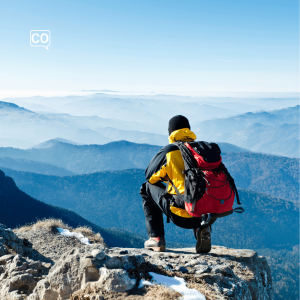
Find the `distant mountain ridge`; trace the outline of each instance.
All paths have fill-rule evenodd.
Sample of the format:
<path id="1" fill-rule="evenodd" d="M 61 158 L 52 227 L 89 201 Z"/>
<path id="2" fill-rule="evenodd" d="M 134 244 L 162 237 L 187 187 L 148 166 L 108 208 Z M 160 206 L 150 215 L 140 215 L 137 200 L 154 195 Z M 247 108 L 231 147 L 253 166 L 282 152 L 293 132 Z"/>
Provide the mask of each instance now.
<path id="1" fill-rule="evenodd" d="M 241 127 L 237 129 L 242 129 L 246 128 L 250 125 L 257 123 L 264 125 L 274 125 L 291 124 L 295 124 L 299 123 L 299 114 L 300 104 L 295 106 L 282 109 L 278 110 L 268 111 L 248 112 L 243 114 L 236 115 L 228 118 L 217 118 L 213 120 L 204 121 L 194 125 L 195 128 L 197 128 L 202 124 L 216 122 L 226 122 L 231 121 L 232 127 L 233 129 L 237 125 Z M 220 131 L 222 132 L 227 129 L 220 127 Z"/>
<path id="2" fill-rule="evenodd" d="M 68 170 L 78 174 L 86 174 L 96 172 L 109 170 L 140 169 L 145 169 L 154 155 L 158 152 L 161 147 L 144 144 L 137 144 L 124 141 L 114 142 L 104 145 L 73 145 L 54 141 L 53 147 L 44 148 L 35 148 L 24 150 L 9 148 L 0 148 L 0 157 L 8 157 L 16 159 L 21 159 L 34 160 L 40 162 L 45 162 Z M 299 159 L 291 158 L 248 152 L 241 148 L 225 143 L 219 143 L 222 151 L 223 161 L 235 179 L 238 187 L 250 189 L 260 192 L 294 201 L 298 201 L 299 193 Z"/>
<path id="3" fill-rule="evenodd" d="M 76 173 L 90 173 L 98 171 L 134 168 L 146 168 L 152 157 L 158 152 L 161 147 L 147 144 L 140 144 L 129 142 L 124 140 L 110 143 L 103 145 L 76 145 L 67 143 L 58 139 L 53 139 L 34 146 L 29 149 L 21 149 L 6 147 L 0 147 L 0 157 L 7 157 L 21 159 L 27 159 L 52 164 L 69 170 Z M 228 143 L 219 143 L 222 152 L 248 152 L 248 150 Z"/>
<path id="4" fill-rule="evenodd" d="M 29 172 L 47 175 L 64 176 L 69 176 L 77 174 L 63 168 L 52 165 L 47 163 L 34 161 L 25 159 L 16 159 L 5 157 L 0 157 L 0 169 L 3 168 L 7 168 L 18 171 Z"/>
<path id="5" fill-rule="evenodd" d="M 94 143 L 103 144 L 111 141 L 111 140 L 86 126 L 78 126 L 76 123 L 56 117 L 55 114 L 41 114 L 20 107 L 14 104 L 10 103 L 1 102 L 0 111 L 0 137 L 5 138 L 11 138 L 12 136 L 16 139 L 20 139 L 30 141 L 39 141 L 42 139 L 49 139 L 57 137 L 69 139 L 81 143 Z"/>
<path id="6" fill-rule="evenodd" d="M 132 142 L 145 143 L 156 145 L 164 145 L 167 141 L 167 125 L 169 118 L 177 114 L 185 114 L 190 120 L 193 130 L 196 134 L 198 140 L 230 143 L 254 151 L 292 157 L 299 157 L 299 106 L 292 107 L 274 111 L 249 112 L 237 115 L 238 111 L 228 110 L 224 107 L 220 108 L 217 103 L 210 105 L 203 103 L 179 102 L 181 101 L 165 99 L 164 101 L 132 98 L 128 99 L 99 95 L 84 97 L 73 97 L 63 100 L 61 107 L 65 107 L 67 112 L 73 112 L 76 116 L 63 113 L 38 113 L 20 107 L 15 104 L 2 101 L 0 107 L 0 144 L 2 139 L 5 145 L 17 145 L 22 148 L 33 143 L 37 144 L 44 140 L 59 138 L 70 140 L 80 144 L 97 144 L 101 145 L 116 140 L 127 140 Z M 41 97 L 36 100 L 46 100 Z M 15 141 L 9 141 L 12 136 Z"/>
<path id="7" fill-rule="evenodd" d="M 0 101 L 0 109 L 4 109 L 9 110 L 9 109 L 14 110 L 29 111 L 28 112 L 30 111 L 13 103 L 8 102 Z"/>
<path id="8" fill-rule="evenodd" d="M 291 157 L 299 157 L 299 105 L 296 106 L 274 111 L 265 112 L 265 111 L 254 113 L 251 112 L 228 118 L 205 121 L 194 125 L 193 129 L 197 136 L 207 141 L 226 142 L 258 152 L 269 153 Z"/>
<path id="9" fill-rule="evenodd" d="M 140 186 L 144 181 L 144 170 L 132 170 L 112 171 L 67 177 L 60 177 L 18 172 L 4 169 L 5 173 L 14 178 L 17 186 L 28 194 L 49 204 L 70 209 L 92 222 L 102 227 L 118 227 L 142 234 L 146 234 L 142 207 L 142 200 L 139 193 Z M 296 205 L 289 201 L 249 190 L 239 189 L 240 198 L 243 206 L 246 210 L 244 214 L 234 214 L 228 217 L 218 220 L 214 226 L 214 243 L 228 247 L 245 248 L 250 247 L 255 243 L 255 248 L 290 249 L 299 243 L 299 229 L 298 225 L 299 217 L 299 209 Z M 195 243 L 192 232 L 170 225 L 166 225 L 166 235 L 168 240 L 175 242 Z M 259 239 L 256 238 L 259 232 Z"/>
<path id="10" fill-rule="evenodd" d="M 9 140 L 13 135 L 14 139 L 10 145 L 16 145 L 22 149 L 26 145 L 37 144 L 42 140 L 59 138 L 73 141 L 80 144 L 104 144 L 116 140 L 122 140 L 126 139 L 133 142 L 146 143 L 154 145 L 164 145 L 167 141 L 167 137 L 163 135 L 146 132 L 150 126 L 140 124 L 136 122 L 123 121 L 112 118 L 101 118 L 95 115 L 89 116 L 72 116 L 67 114 L 51 113 L 44 112 L 40 113 L 34 112 L 12 103 L 2 101 L 0 107 L 0 146 L 1 144 L 1 139 L 6 139 L 6 144 L 9 144 Z"/>
<path id="11" fill-rule="evenodd" d="M 150 133 L 138 131 L 130 130 L 122 130 L 111 127 L 107 127 L 103 128 L 96 128 L 95 130 L 97 131 L 108 138 L 109 138 L 115 141 L 126 140 L 126 141 L 138 143 L 143 144 L 148 144 L 162 146 L 166 145 L 168 142 L 168 136 L 166 135 Z"/>
<path id="12" fill-rule="evenodd" d="M 33 147 L 32 148 L 42 149 L 45 148 L 49 148 L 54 146 L 58 144 L 59 143 L 63 143 L 73 145 L 83 145 L 66 139 L 59 138 L 55 138 L 41 143 L 36 145 Z"/>

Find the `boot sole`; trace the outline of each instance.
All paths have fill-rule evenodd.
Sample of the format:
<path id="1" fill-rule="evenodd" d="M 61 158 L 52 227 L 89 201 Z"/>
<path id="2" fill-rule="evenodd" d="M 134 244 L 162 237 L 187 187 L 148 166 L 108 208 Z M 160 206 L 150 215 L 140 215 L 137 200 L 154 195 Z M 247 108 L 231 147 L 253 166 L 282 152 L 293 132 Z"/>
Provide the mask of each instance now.
<path id="1" fill-rule="evenodd" d="M 152 250 L 156 252 L 165 252 L 165 246 L 162 246 L 158 247 L 145 247 L 145 249 L 150 250 Z"/>
<path id="2" fill-rule="evenodd" d="M 211 250 L 211 235 L 210 231 L 208 227 L 205 228 L 201 230 L 198 230 L 197 235 L 196 252 L 199 253 L 209 253 Z"/>

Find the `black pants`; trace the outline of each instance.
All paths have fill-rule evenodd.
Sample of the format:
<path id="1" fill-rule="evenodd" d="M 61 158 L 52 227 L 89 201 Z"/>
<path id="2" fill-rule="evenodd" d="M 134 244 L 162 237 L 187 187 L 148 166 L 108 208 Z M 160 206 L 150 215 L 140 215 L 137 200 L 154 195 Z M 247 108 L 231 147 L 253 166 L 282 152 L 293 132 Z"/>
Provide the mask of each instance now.
<path id="1" fill-rule="evenodd" d="M 143 210 L 144 210 L 146 226 L 149 237 L 153 237 L 164 236 L 164 232 L 163 213 L 168 216 L 169 215 L 170 220 L 176 225 L 182 228 L 189 229 L 197 228 L 201 228 L 200 220 L 195 218 L 186 218 L 180 217 L 176 215 L 171 212 L 169 207 L 169 203 L 164 196 L 165 190 L 165 185 L 160 182 L 153 185 L 147 182 L 142 184 L 140 192 L 141 196 L 143 199 Z M 212 225 L 217 219 L 212 219 L 206 226 Z"/>

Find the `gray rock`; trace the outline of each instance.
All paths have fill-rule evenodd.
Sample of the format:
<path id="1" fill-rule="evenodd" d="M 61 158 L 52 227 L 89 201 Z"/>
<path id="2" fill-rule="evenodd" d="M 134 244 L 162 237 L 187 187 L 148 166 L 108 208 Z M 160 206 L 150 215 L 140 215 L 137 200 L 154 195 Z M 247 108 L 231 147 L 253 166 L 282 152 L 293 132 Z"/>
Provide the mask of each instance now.
<path id="1" fill-rule="evenodd" d="M 176 268 L 175 266 L 175 270 L 183 273 L 188 273 L 188 269 L 186 269 L 186 268 L 181 266 L 177 266 Z"/>
<path id="2" fill-rule="evenodd" d="M 185 264 L 185 267 L 193 266 L 199 263 L 199 260 L 195 259 L 192 260 Z"/>
<path id="3" fill-rule="evenodd" d="M 3 264 L 5 265 L 6 263 L 14 258 L 14 255 L 10 254 L 2 256 L 0 258 L 0 265 L 4 265 Z"/>
<path id="4" fill-rule="evenodd" d="M 40 271 L 42 267 L 42 263 L 39 261 L 34 261 L 30 260 L 30 262 L 28 264 L 28 268 L 34 269 L 35 270 Z"/>
<path id="5" fill-rule="evenodd" d="M 52 300 L 65 299 L 69 299 L 72 293 L 85 287 L 86 283 L 99 281 L 99 268 L 103 265 L 100 261 L 89 254 L 90 249 L 86 248 L 77 249 L 77 248 L 63 254 L 50 270 L 46 280 L 41 280 L 33 292 L 30 299 L 37 300 L 43 300 L 47 297 Z"/>
<path id="6" fill-rule="evenodd" d="M 96 249 L 91 252 L 92 256 L 99 260 L 103 260 L 104 259 L 106 255 L 104 251 L 102 250 Z"/>
<path id="7" fill-rule="evenodd" d="M 52 265 L 51 263 L 44 263 L 43 261 L 42 266 L 48 269 L 49 269 L 53 266 Z"/>
<path id="8" fill-rule="evenodd" d="M 30 274 L 34 274 L 33 275 L 38 273 L 39 272 L 35 269 L 28 269 L 27 268 L 26 273 Z"/>
<path id="9" fill-rule="evenodd" d="M 34 293 L 29 296 L 28 299 L 29 300 L 57 300 L 59 296 L 58 292 L 51 289 L 50 284 L 47 279 L 42 279 L 44 280 L 39 281 L 35 289 L 34 288 Z"/>
<path id="10" fill-rule="evenodd" d="M 23 254 L 23 240 L 19 239 L 9 227 L 8 229 L 5 225 L 1 224 L 0 229 L 0 256 L 2 256 L 6 254 L 9 254 L 6 249 L 12 249 L 9 251 L 17 252 L 15 253 Z"/>
<path id="11" fill-rule="evenodd" d="M 206 266 L 204 266 L 197 268 L 197 270 L 195 272 L 195 274 L 200 275 L 198 274 L 209 273 L 211 270 L 211 268 Z"/>
<path id="12" fill-rule="evenodd" d="M 224 299 L 228 297 L 233 300 L 274 300 L 274 294 L 270 269 L 264 257 L 259 257 L 255 251 L 242 249 L 233 249 L 217 246 L 213 246 L 211 252 L 207 254 L 203 254 L 195 255 L 195 248 L 169 249 L 165 252 L 157 254 L 156 252 L 143 249 L 136 249 L 132 248 L 124 249 L 130 251 L 131 255 L 140 255 L 144 258 L 145 262 L 157 266 L 172 265 L 173 271 L 186 270 L 190 273 L 195 272 L 195 277 L 202 282 L 206 282 L 215 293 L 215 299 Z M 113 256 L 118 254 L 121 248 L 111 248 L 109 255 Z M 181 266 L 184 264 L 187 268 Z"/>
<path id="13" fill-rule="evenodd" d="M 103 263 L 105 263 L 107 269 L 122 269 L 126 270 L 130 269 L 134 269 L 136 265 L 143 264 L 141 263 L 145 262 L 144 257 L 141 255 L 129 255 L 121 256 L 117 254 L 115 255 L 117 256 L 112 255 L 107 257 L 107 260 Z"/>
<path id="14" fill-rule="evenodd" d="M 110 270 L 106 268 L 101 268 L 99 271 L 100 277 L 99 281 L 102 286 L 108 291 L 123 292 L 130 290 L 136 285 L 136 280 L 129 277 L 127 272 L 125 270 L 121 269 L 116 269 Z"/>
<path id="15" fill-rule="evenodd" d="M 12 297 L 10 294 L 15 291 L 20 292 L 21 289 L 24 289 L 24 292 L 32 292 L 36 285 L 37 284 L 32 275 L 28 274 L 22 274 L 13 277 L 8 281 L 6 281 L 2 289 L 1 294 L 8 298 L 8 297 Z"/>
<path id="16" fill-rule="evenodd" d="M 135 287 L 137 280 L 158 268 L 157 271 L 173 276 L 175 271 L 177 276 L 185 277 L 188 282 L 191 277 L 195 284 L 203 284 L 210 288 L 206 291 L 213 294 L 214 299 L 219 300 L 229 299 L 234 300 L 274 300 L 271 275 L 269 267 L 264 257 L 259 257 L 256 252 L 251 250 L 231 249 L 223 247 L 213 246 L 211 252 L 207 254 L 195 254 L 195 248 L 169 249 L 165 252 L 159 253 L 143 249 L 105 248 L 104 243 L 85 245 L 76 240 L 56 234 L 54 231 L 44 228 L 25 231 L 19 231 L 16 236 L 13 231 L 0 224 L 0 300 L 64 300 L 73 298 L 77 292 L 85 298 L 92 300 L 102 300 L 101 290 L 120 292 L 125 292 Z M 90 295 L 90 291 L 99 291 L 101 292 Z M 186 277 L 185 273 L 194 274 Z M 23 239 L 28 241 L 23 243 Z"/>

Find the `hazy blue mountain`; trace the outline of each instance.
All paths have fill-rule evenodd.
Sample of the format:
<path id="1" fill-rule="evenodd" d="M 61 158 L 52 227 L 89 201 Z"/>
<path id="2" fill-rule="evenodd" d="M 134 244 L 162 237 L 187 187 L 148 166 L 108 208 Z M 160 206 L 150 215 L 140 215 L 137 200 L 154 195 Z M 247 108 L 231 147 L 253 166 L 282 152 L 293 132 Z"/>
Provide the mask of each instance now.
<path id="1" fill-rule="evenodd" d="M 91 129 L 86 126 L 85 127 L 81 127 L 67 120 L 62 120 L 54 115 L 50 115 L 37 113 L 18 106 L 12 103 L 0 101 L 0 138 L 11 138 L 31 141 L 37 143 L 46 140 L 58 137 L 72 140 L 79 143 L 90 144 L 104 144 L 111 141 L 110 139 Z"/>
<path id="2" fill-rule="evenodd" d="M 217 95 L 195 96 L 185 96 L 165 94 L 156 94 L 154 93 L 146 95 L 130 94 L 108 94 L 106 90 L 99 91 L 93 90 L 94 94 L 84 95 L 56 96 L 44 97 L 40 96 L 16 98 L 11 98 L 3 99 L 3 101 L 17 103 L 23 102 L 42 105 L 58 110 L 62 106 L 68 103 L 84 100 L 98 99 L 103 98 L 108 99 L 115 98 L 129 100 L 133 102 L 154 102 L 155 104 L 161 102 L 168 102 L 176 105 L 179 103 L 194 103 L 210 105 L 241 112 L 239 113 L 262 110 L 269 110 L 280 109 L 293 106 L 299 104 L 299 93 L 277 93 L 277 97 L 275 99 L 273 94 L 271 95 L 266 93 L 263 98 L 261 94 L 253 93 L 233 93 L 229 96 L 223 93 L 218 96 Z"/>
<path id="3" fill-rule="evenodd" d="M 20 103 L 27 103 L 26 108 L 33 107 L 34 110 L 39 109 L 29 105 L 44 106 L 47 113 L 46 107 L 61 113 L 59 114 L 46 114 L 49 118 L 60 119 L 62 123 L 71 122 L 77 128 L 86 128 L 90 129 L 110 127 L 123 130 L 138 131 L 160 134 L 166 134 L 169 119 L 175 115 L 181 114 L 188 117 L 193 127 L 203 121 L 219 118 L 228 118 L 243 113 L 256 112 L 262 109 L 267 110 L 279 109 L 299 104 L 299 101 L 294 94 L 286 95 L 282 95 L 282 98 L 258 98 L 250 93 L 248 97 L 241 98 L 238 96 L 234 97 L 191 97 L 171 95 L 130 95 L 95 93 L 96 94 L 82 96 L 48 97 L 10 98 L 5 101 Z M 63 136 L 57 135 L 44 137 L 43 140 L 59 137 L 75 140 L 66 134 Z M 139 140 L 135 140 L 131 137 L 130 141 L 140 142 Z M 66 113 L 70 113 L 77 116 L 66 115 Z M 200 138 L 201 139 L 209 139 L 210 137 Z M 225 139 L 220 141 L 229 142 Z M 82 143 L 79 139 L 77 142 Z"/>
<path id="4" fill-rule="evenodd" d="M 63 168 L 52 165 L 47 163 L 34 161 L 25 159 L 16 159 L 5 157 L 0 157 L 0 168 L 9 168 L 13 170 L 19 171 L 36 173 L 41 174 L 47 175 L 66 176 L 75 175 L 76 173 L 70 171 Z"/>
<path id="5" fill-rule="evenodd" d="M 52 205 L 56 205 L 74 211 L 90 221 L 102 227 L 118 227 L 142 234 L 146 234 L 142 207 L 142 200 L 139 194 L 139 190 L 144 178 L 143 170 L 110 171 L 85 175 L 66 177 L 51 176 L 13 171 L 4 169 L 5 173 L 12 177 L 19 188 L 31 196 Z M 218 220 L 214 226 L 214 243 L 230 247 L 242 248 L 251 247 L 255 242 L 255 247 L 260 248 L 266 247 L 275 249 L 290 248 L 298 244 L 299 236 L 298 232 L 299 210 L 292 202 L 253 191 L 241 189 L 239 191 L 242 204 L 246 211 L 243 215 L 237 214 Z M 166 225 L 167 237 L 170 241 L 177 242 L 194 243 L 192 232 L 181 229 L 171 225 Z M 259 231 L 259 239 L 256 238 Z"/>
<path id="6" fill-rule="evenodd" d="M 139 144 L 131 143 L 126 141 L 114 142 L 104 145 L 72 145 L 56 141 L 52 147 L 36 149 L 36 148 L 24 150 L 9 148 L 0 148 L 0 157 L 7 157 L 39 161 L 58 166 L 79 174 L 84 174 L 108 170 L 118 170 L 134 168 L 138 168 L 145 169 L 151 159 L 158 151 L 161 147 L 144 144 Z M 235 178 L 238 187 L 250 189 L 260 192 L 294 201 L 298 201 L 299 195 L 299 159 L 298 159 L 248 152 L 243 149 L 224 143 L 219 143 L 222 150 L 237 151 L 235 152 L 225 152 L 222 154 L 224 163 Z"/>
<path id="7" fill-rule="evenodd" d="M 54 113 L 58 112 L 55 109 L 48 107 L 47 106 L 36 103 L 32 103 L 26 102 L 26 98 L 25 101 L 19 100 L 14 100 L 13 103 L 26 109 L 36 112 L 41 112 Z M 9 98 L 7 102 L 13 102 Z"/>
<path id="8" fill-rule="evenodd" d="M 102 228 L 92 223 L 73 212 L 69 210 L 46 204 L 31 197 L 22 191 L 18 189 L 13 180 L 7 176 L 0 170 L 0 202 L 1 206 L 0 215 L 0 221 L 7 226 L 13 228 L 35 222 L 39 219 L 52 218 L 60 219 L 67 224 L 73 227 L 84 226 L 90 227 L 94 232 L 98 232 L 101 234 L 108 246 L 115 247 L 143 247 L 144 239 L 136 235 L 134 235 L 125 230 L 109 229 Z"/>
<path id="9" fill-rule="evenodd" d="M 101 118 L 97 116 L 73 116 L 65 114 L 49 113 L 37 113 L 18 106 L 16 104 L 5 102 L 0 102 L 0 142 L 0 146 L 13 146 L 19 148 L 28 148 L 43 141 L 51 139 L 59 138 L 63 140 L 71 140 L 76 143 L 83 144 L 104 144 L 114 140 L 126 140 L 142 143 L 148 143 L 154 145 L 162 145 L 168 142 L 165 136 L 146 132 L 151 126 L 134 122 L 129 122 L 115 119 Z M 167 133 L 167 126 L 163 132 Z"/>
<path id="10" fill-rule="evenodd" d="M 94 129 L 103 135 L 115 141 L 125 140 L 131 142 L 143 144 L 157 145 L 162 146 L 166 145 L 168 142 L 168 137 L 167 135 L 163 135 L 138 131 L 130 130 L 122 130 L 110 127 L 105 127 L 107 128 L 100 128 Z"/>
<path id="11" fill-rule="evenodd" d="M 235 130 L 242 130 L 247 128 L 251 125 L 258 123 L 263 125 L 270 126 L 280 125 L 287 124 L 295 124 L 299 123 L 299 105 L 293 107 L 285 108 L 281 110 L 268 111 L 255 112 L 257 113 L 250 112 L 243 114 L 234 116 L 229 118 L 217 119 L 202 122 L 195 124 L 193 130 L 209 130 L 208 134 L 216 133 L 216 129 L 218 129 L 220 133 L 224 133 L 229 132 Z"/>
<path id="12" fill-rule="evenodd" d="M 1 138 L 0 136 L 0 147 L 12 147 L 16 148 L 25 149 L 29 148 L 35 145 L 35 143 L 31 141 L 21 139 L 7 138 Z"/>
<path id="13" fill-rule="evenodd" d="M 246 130 L 234 133 L 227 137 L 226 141 L 240 146 L 245 147 L 254 151 L 290 157 L 299 157 L 299 124 L 285 124 L 277 126 L 265 126 L 257 123 L 250 126 Z"/>
<path id="14" fill-rule="evenodd" d="M 198 139 L 219 142 L 228 142 L 254 151 L 274 154 L 292 157 L 299 157 L 299 104 L 298 106 L 267 112 L 248 113 L 228 118 L 205 121 L 194 125 L 193 129 L 197 135 Z"/>
<path id="15" fill-rule="evenodd" d="M 190 119 L 192 123 L 214 118 L 223 118 L 230 115 L 234 115 L 242 113 L 259 111 L 263 109 L 268 110 L 279 109 L 299 104 L 299 99 L 296 94 L 278 94 L 278 98 L 259 98 L 255 95 L 250 93 L 246 94 L 242 97 L 239 95 L 228 97 L 218 96 L 195 97 L 172 95 L 161 95 L 157 94 L 145 95 L 136 95 L 106 94 L 104 92 L 81 96 L 55 97 L 32 97 L 20 99 L 16 98 L 10 99 L 10 102 L 19 101 L 24 101 L 47 106 L 62 112 L 67 112 L 78 115 L 96 115 L 103 117 L 111 118 L 112 113 L 119 119 L 130 119 L 135 120 L 140 119 L 141 123 L 147 122 L 149 125 L 153 120 L 147 118 L 152 114 L 156 117 L 155 121 L 161 122 L 165 119 L 167 120 L 174 115 L 181 114 L 185 115 Z M 116 126 L 106 125 L 112 128 Z M 161 133 L 161 130 L 153 133 Z"/>
<path id="16" fill-rule="evenodd" d="M 217 117 L 225 117 L 237 114 L 237 112 L 228 108 L 222 108 L 204 103 L 190 102 L 184 102 L 169 100 L 159 101 L 150 97 L 147 99 L 140 99 L 128 97 L 126 98 L 119 98 L 116 96 L 112 97 L 108 95 L 99 94 L 91 95 L 86 99 L 67 103 L 59 107 L 60 111 L 75 115 L 91 115 L 95 114 L 100 117 L 105 118 L 112 116 L 118 119 L 126 121 L 134 121 L 143 124 L 147 124 L 149 127 L 148 132 L 161 133 L 163 128 L 167 128 L 168 120 L 175 115 L 182 114 L 187 115 L 191 122 L 210 119 Z"/>
<path id="17" fill-rule="evenodd" d="M 153 156 L 161 147 L 144 144 L 137 144 L 124 141 L 107 143 L 106 145 L 74 145 L 58 142 L 51 147 L 47 148 L 34 148 L 26 150 L 7 148 L 0 148 L 0 157 L 6 157 L 28 159 L 49 163 L 69 170 L 76 173 L 90 173 L 102 170 L 111 170 L 135 168 L 144 168 Z"/>
<path id="18" fill-rule="evenodd" d="M 132 168 L 146 168 L 152 158 L 159 150 L 162 146 L 157 146 L 145 144 L 139 144 L 123 141 L 112 142 L 104 145 L 75 145 L 60 141 L 60 139 L 53 139 L 39 144 L 32 148 L 27 150 L 12 148 L 0 148 L 0 157 L 7 157 L 32 160 L 49 163 L 67 169 L 76 173 L 89 173 L 106 170 L 116 170 Z M 219 143 L 220 147 L 223 152 L 248 152 L 248 150 L 226 143 Z"/>
<path id="19" fill-rule="evenodd" d="M 71 124 L 75 127 L 82 128 L 88 128 L 93 130 L 99 128 L 112 127 L 117 129 L 126 130 L 136 130 L 144 132 L 149 130 L 149 126 L 144 125 L 135 121 L 125 121 L 117 119 L 113 116 L 108 116 L 111 118 L 101 118 L 93 113 L 92 115 L 86 116 L 77 115 L 75 116 L 68 114 L 63 113 L 59 113 L 51 114 L 47 113 L 46 115 L 56 119 L 63 123 L 67 123 Z"/>
<path id="20" fill-rule="evenodd" d="M 216 119 L 199 123 L 197 121 L 206 119 L 234 115 L 233 111 L 227 111 L 222 108 L 205 104 L 188 102 L 182 103 L 168 100 L 162 101 L 145 99 L 107 98 L 95 95 L 88 98 L 78 98 L 83 100 L 65 104 L 75 108 L 77 102 L 80 107 L 78 113 L 85 114 L 85 110 L 89 110 L 93 116 L 72 116 L 67 114 L 49 113 L 37 113 L 18 106 L 12 103 L 0 102 L 0 139 L 14 138 L 15 143 L 3 144 L 23 148 L 25 143 L 17 140 L 21 140 L 36 144 L 49 139 L 60 138 L 71 140 L 80 144 L 104 144 L 114 140 L 128 140 L 133 142 L 146 143 L 154 145 L 163 145 L 166 139 L 168 119 L 176 114 L 186 114 L 192 122 L 192 129 L 197 135 L 198 140 L 204 140 L 230 143 L 254 151 L 282 155 L 292 157 L 299 157 L 299 147 L 298 143 L 299 129 L 298 123 L 299 119 L 299 107 L 288 108 L 277 111 L 252 113 L 252 112 L 224 119 Z M 95 116 L 97 110 L 94 106 L 98 107 L 106 117 Z"/>
<path id="21" fill-rule="evenodd" d="M 65 139 L 60 138 L 57 138 L 53 139 L 43 142 L 39 144 L 36 145 L 35 144 L 33 148 L 41 149 L 44 148 L 49 148 L 54 146 L 58 143 L 64 143 L 74 145 L 79 145 L 81 144 Z"/>

